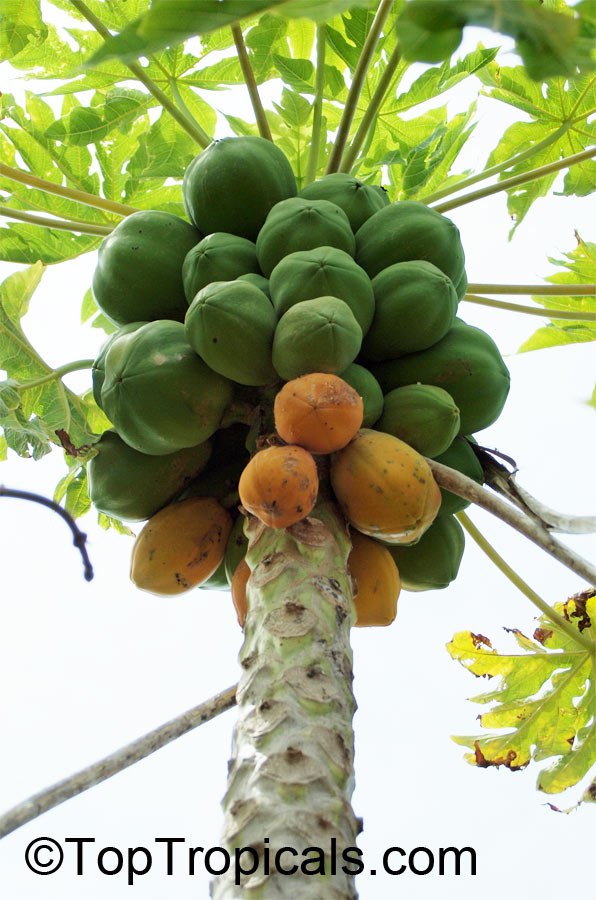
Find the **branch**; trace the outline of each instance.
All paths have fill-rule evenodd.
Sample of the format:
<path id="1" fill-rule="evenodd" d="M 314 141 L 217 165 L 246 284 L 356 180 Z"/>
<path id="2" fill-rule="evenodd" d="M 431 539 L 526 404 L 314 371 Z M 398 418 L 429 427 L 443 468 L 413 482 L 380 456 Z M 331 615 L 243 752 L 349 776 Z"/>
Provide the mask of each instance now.
<path id="1" fill-rule="evenodd" d="M 498 568 L 543 614 L 547 618 L 575 642 L 580 644 L 591 653 L 594 649 L 594 643 L 589 637 L 578 630 L 567 620 L 559 614 L 526 583 L 497 552 L 486 538 L 463 511 L 455 515 L 465 530 Z"/>
<path id="2" fill-rule="evenodd" d="M 84 567 L 84 577 L 87 582 L 93 580 L 93 569 L 88 554 L 86 546 L 86 541 L 87 535 L 80 530 L 71 515 L 62 507 L 56 502 L 36 493 L 14 489 L 6 488 L 0 484 L 0 497 L 6 497 L 31 501 L 47 507 L 51 509 L 63 518 L 69 526 L 73 535 L 73 545 L 78 548 L 82 558 Z"/>
<path id="3" fill-rule="evenodd" d="M 9 810 L 0 817 L 0 839 L 26 823 L 34 819 L 65 801 L 100 783 L 165 746 L 172 741 L 233 707 L 236 702 L 236 685 L 228 689 L 141 737 L 99 761 L 33 796 Z"/>
<path id="4" fill-rule="evenodd" d="M 70 199 L 85 205 L 123 216 L 127 216 L 137 211 L 136 208 L 107 199 L 98 196 L 78 189 L 66 187 L 4 164 L 0 162 L 0 174 L 9 179 L 40 190 L 44 192 Z"/>
<path id="5" fill-rule="evenodd" d="M 60 230 L 64 230 L 76 233 L 103 236 L 110 234 L 113 230 L 113 226 L 106 226 L 97 224 L 77 222 L 73 220 L 52 219 L 47 217 L 39 216 L 4 206 L 0 206 L 0 216 L 15 219 L 26 223 Z"/>
<path id="6" fill-rule="evenodd" d="M 316 29 L 316 61 L 315 94 L 313 105 L 313 119 L 309 152 L 306 170 L 305 185 L 314 181 L 317 175 L 322 123 L 322 114 L 325 80 L 325 75 L 326 27 L 325 23 L 319 23 Z"/>
<path id="7" fill-rule="evenodd" d="M 431 207 L 437 211 L 443 213 L 471 202 L 491 195 L 495 193 L 508 190 L 521 184 L 537 180 L 560 170 L 585 161 L 596 156 L 596 147 L 592 147 L 547 165 L 534 169 L 522 174 L 500 181 L 495 184 L 447 202 Z"/>
<path id="8" fill-rule="evenodd" d="M 541 284 L 535 285 L 513 284 L 494 284 L 468 283 L 468 289 L 471 293 L 478 294 L 532 295 L 559 296 L 589 296 L 596 295 L 596 284 Z"/>
<path id="9" fill-rule="evenodd" d="M 256 80 L 244 40 L 242 30 L 238 24 L 233 24 L 231 29 L 238 58 L 250 99 L 253 110 L 261 137 L 272 142 L 273 140 L 264 108 L 261 101 Z"/>
<path id="10" fill-rule="evenodd" d="M 385 70 L 373 95 L 355 135 L 342 160 L 338 171 L 350 172 L 363 145 L 370 127 L 383 104 L 397 68 L 401 59 L 401 45 L 397 44 L 387 63 Z"/>
<path id="11" fill-rule="evenodd" d="M 350 128 L 355 114 L 358 100 L 384 24 L 393 6 L 393 0 L 381 0 L 356 66 L 338 129 L 336 139 L 328 163 L 326 171 L 327 175 L 339 171 Z"/>
<path id="12" fill-rule="evenodd" d="M 26 382 L 11 381 L 11 387 L 18 391 L 31 389 L 60 378 L 72 372 L 93 368 L 94 359 L 89 358 L 75 361 L 56 368 L 45 375 L 30 381 Z"/>
<path id="13" fill-rule="evenodd" d="M 530 307 L 525 305 L 496 300 L 483 297 L 470 293 L 465 293 L 463 300 L 479 305 L 488 307 L 555 319 L 578 321 L 596 322 L 596 313 L 580 311 L 575 312 L 571 310 L 559 310 L 555 308 L 539 307 Z M 571 295 L 568 291 L 566 295 L 576 296 L 576 294 Z"/>
<path id="14" fill-rule="evenodd" d="M 146 73 L 139 63 L 128 63 L 127 66 L 138 81 L 142 83 L 161 105 L 196 142 L 204 149 L 212 142 L 212 138 L 208 135 L 196 121 L 178 109 L 176 105 Z M 72 4 L 87 20 L 104 39 L 108 40 L 112 36 L 109 30 L 101 21 L 86 5 L 82 0 L 71 0 Z"/>
<path id="15" fill-rule="evenodd" d="M 596 585 L 596 567 L 555 539 L 545 527 L 481 487 L 474 481 L 458 472 L 431 459 L 427 459 L 437 483 L 442 487 L 478 505 L 511 526 L 591 585 Z"/>

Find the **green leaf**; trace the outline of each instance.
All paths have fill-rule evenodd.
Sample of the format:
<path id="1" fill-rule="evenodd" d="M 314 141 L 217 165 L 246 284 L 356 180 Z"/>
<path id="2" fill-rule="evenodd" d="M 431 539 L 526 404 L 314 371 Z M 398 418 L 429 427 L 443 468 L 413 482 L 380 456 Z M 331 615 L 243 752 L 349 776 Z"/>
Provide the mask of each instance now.
<path id="1" fill-rule="evenodd" d="M 484 636 L 466 632 L 457 633 L 448 647 L 450 655 L 476 676 L 498 679 L 497 688 L 472 699 L 476 702 L 492 705 L 491 709 L 479 717 L 481 727 L 489 729 L 497 729 L 501 732 L 475 737 L 455 737 L 455 742 L 472 749 L 467 761 L 480 767 L 505 767 L 511 770 L 520 770 L 531 762 L 556 757 L 556 762 L 539 773 L 538 788 L 547 793 L 560 792 L 578 783 L 596 763 L 596 690 L 594 654 L 543 616 L 532 640 L 514 631 L 521 653 L 499 653 Z M 585 637 L 594 637 L 596 626 L 596 592 L 589 591 L 556 605 L 555 609 Z"/>
<path id="2" fill-rule="evenodd" d="M 45 265 L 55 264 L 78 256 L 97 248 L 101 242 L 101 236 L 75 235 L 66 231 L 19 223 L 11 224 L 7 228 L 0 228 L 0 260 L 18 263 L 34 264 L 40 261 Z"/>
<path id="3" fill-rule="evenodd" d="M 134 537 L 134 533 L 119 520 L 102 513 L 98 513 L 98 524 L 105 530 L 114 529 L 117 533 Z"/>
<path id="4" fill-rule="evenodd" d="M 163 113 L 155 123 L 140 137 L 138 149 L 130 161 L 128 172 L 132 179 L 150 179 L 157 178 L 161 180 L 170 177 L 182 179 L 185 170 L 196 154 L 196 144 L 192 138 L 179 127 L 169 114 Z"/>
<path id="5" fill-rule="evenodd" d="M 25 3 L 20 0 L 3 0 L 0 19 L 0 61 L 12 59 L 28 47 L 29 41 L 37 41 L 47 33 L 47 29 L 41 17 L 40 0 L 29 0 Z"/>
<path id="6" fill-rule="evenodd" d="M 75 145 L 86 145 L 100 141 L 116 129 L 124 133 L 131 123 L 145 112 L 149 103 L 147 95 L 130 89 L 115 89 L 105 96 L 105 101 L 99 106 L 86 108 L 78 107 L 62 118 L 52 123 L 45 133 L 47 138 Z"/>
<path id="7" fill-rule="evenodd" d="M 87 475 L 84 467 L 78 465 L 71 468 L 67 475 L 60 479 L 55 489 L 53 498 L 55 502 L 60 503 L 64 500 L 63 507 L 74 519 L 78 518 L 88 512 L 91 507 L 91 502 L 88 494 L 87 485 Z"/>
<path id="8" fill-rule="evenodd" d="M 562 267 L 563 271 L 547 276 L 546 280 L 554 284 L 569 285 L 596 284 L 596 244 L 584 241 L 576 232 L 577 247 L 565 255 L 565 260 L 548 259 L 551 264 Z M 520 347 L 519 352 L 524 352 L 557 346 L 596 340 L 596 323 L 582 321 L 573 322 L 553 318 L 549 324 L 540 328 Z M 532 297 L 534 302 L 545 307 L 573 312 L 585 312 L 596 313 L 596 296 L 554 296 L 536 295 Z"/>
<path id="9" fill-rule="evenodd" d="M 276 54 L 274 56 L 275 66 L 284 82 L 290 85 L 296 92 L 303 92 L 314 94 L 314 67 L 310 60 L 294 59 Z"/>

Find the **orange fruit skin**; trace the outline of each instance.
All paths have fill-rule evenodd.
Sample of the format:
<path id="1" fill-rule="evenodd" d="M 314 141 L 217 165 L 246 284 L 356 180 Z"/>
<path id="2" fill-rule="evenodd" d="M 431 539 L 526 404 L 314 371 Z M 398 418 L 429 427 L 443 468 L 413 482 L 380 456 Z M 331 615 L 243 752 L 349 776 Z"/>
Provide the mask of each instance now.
<path id="1" fill-rule="evenodd" d="M 336 375 L 323 373 L 311 373 L 287 382 L 275 397 L 274 412 L 276 429 L 281 438 L 288 443 L 299 445 L 313 453 L 324 454 L 335 452 L 348 444 L 361 426 L 364 412 L 362 397 L 349 385 Z"/>
<path id="2" fill-rule="evenodd" d="M 397 603 L 401 588 L 399 571 L 388 549 L 373 539 L 355 531 L 351 531 L 352 548 L 348 560 L 348 567 L 355 584 L 354 602 L 356 610 L 355 627 L 384 626 L 390 625 L 395 619 L 397 612 Z"/>
<path id="3" fill-rule="evenodd" d="M 239 482 L 239 494 L 242 505 L 246 510 L 257 517 L 269 527 L 278 528 L 287 528 L 309 515 L 316 502 L 319 484 L 316 464 L 311 454 L 302 447 L 294 445 L 273 446 L 260 451 L 252 457 L 242 472 Z"/>
<path id="4" fill-rule="evenodd" d="M 251 571 L 244 557 L 237 566 L 232 577 L 231 588 L 232 599 L 236 612 L 239 624 L 243 629 L 248 609 L 247 596 L 247 584 Z"/>

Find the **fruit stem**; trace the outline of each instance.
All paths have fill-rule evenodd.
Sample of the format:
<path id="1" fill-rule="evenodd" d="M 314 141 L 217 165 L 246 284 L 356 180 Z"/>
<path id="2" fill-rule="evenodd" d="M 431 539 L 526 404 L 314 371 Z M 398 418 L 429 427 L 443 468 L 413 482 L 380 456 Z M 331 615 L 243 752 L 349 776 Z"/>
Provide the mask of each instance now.
<path id="1" fill-rule="evenodd" d="M 330 174 L 339 171 L 343 155 L 349 135 L 349 131 L 356 111 L 357 105 L 372 58 L 384 24 L 393 6 L 393 0 L 381 0 L 354 71 L 352 81 L 344 107 L 333 148 L 328 162 L 326 173 Z"/>
<path id="2" fill-rule="evenodd" d="M 103 236 L 109 235 L 113 230 L 113 226 L 106 226 L 97 224 L 78 222 L 71 220 L 53 219 L 46 217 L 36 215 L 4 206 L 0 206 L 0 215 L 6 217 L 14 219 L 30 224 L 47 227 L 53 229 L 64 230 L 77 233 L 84 234 Z"/>
<path id="3" fill-rule="evenodd" d="M 93 368 L 94 359 L 81 359 L 63 365 L 54 369 L 47 374 L 36 379 L 26 382 L 11 384 L 18 391 L 31 389 L 60 378 L 72 372 Z"/>
<path id="4" fill-rule="evenodd" d="M 588 637 L 573 627 L 564 617 L 559 614 L 526 583 L 510 565 L 499 554 L 488 540 L 474 524 L 465 512 L 458 512 L 456 517 L 467 532 L 500 571 L 517 587 L 519 591 L 527 597 L 543 614 L 547 618 L 576 643 L 580 644 L 591 652 L 594 648 L 594 642 Z"/>
<path id="5" fill-rule="evenodd" d="M 401 58 L 401 47 L 397 44 L 390 57 L 378 85 L 375 90 L 354 137 L 342 159 L 339 171 L 350 172 L 362 147 L 370 129 L 374 130 L 376 126 L 376 117 L 385 100 Z"/>
<path id="6" fill-rule="evenodd" d="M 315 94 L 313 105 L 313 117 L 311 139 L 304 186 L 314 181 L 317 176 L 321 137 L 323 98 L 325 82 L 325 68 L 326 34 L 327 30 L 325 23 L 317 24 L 316 37 L 316 61 Z"/>
<path id="7" fill-rule="evenodd" d="M 273 139 L 264 108 L 261 101 L 256 80 L 244 40 L 242 30 L 238 24 L 233 24 L 231 29 L 240 65 L 253 109 L 258 127 L 260 136 L 265 139 L 273 142 Z"/>
<path id="8" fill-rule="evenodd" d="M 38 177 L 28 172 L 0 163 L 0 175 L 12 180 L 40 190 L 44 192 L 67 198 L 91 207 L 99 209 L 122 216 L 127 216 L 137 211 L 136 208 L 77 189 L 64 186 Z"/>
<path id="9" fill-rule="evenodd" d="M 462 197 L 431 207 L 437 211 L 443 213 L 491 195 L 498 192 L 505 191 L 522 184 L 537 180 L 548 175 L 582 162 L 596 156 L 596 147 L 592 147 L 547 165 L 533 169 L 528 172 L 506 179 L 495 184 L 467 194 Z"/>
<path id="10" fill-rule="evenodd" d="M 596 322 L 596 313 L 566 310 L 559 310 L 554 308 L 530 307 L 525 305 L 496 300 L 471 294 L 465 294 L 462 300 L 488 307 L 555 319 L 577 321 Z"/>
<path id="11" fill-rule="evenodd" d="M 195 141 L 204 149 L 211 143 L 212 139 L 197 122 L 188 115 L 180 110 L 176 105 L 146 73 L 139 63 L 125 63 L 137 80 L 144 85 L 149 92 L 155 97 L 162 106 Z M 71 0 L 72 5 L 78 10 L 105 40 L 109 40 L 112 36 L 109 30 L 101 21 L 87 6 L 82 0 Z"/>

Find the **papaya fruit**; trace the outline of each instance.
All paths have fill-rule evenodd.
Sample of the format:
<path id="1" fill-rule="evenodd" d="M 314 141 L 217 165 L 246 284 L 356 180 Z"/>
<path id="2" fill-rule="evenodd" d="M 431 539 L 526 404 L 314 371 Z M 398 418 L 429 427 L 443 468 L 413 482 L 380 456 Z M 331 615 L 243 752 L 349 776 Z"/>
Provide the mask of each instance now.
<path id="1" fill-rule="evenodd" d="M 276 395 L 274 403 L 274 419 L 277 432 L 284 442 L 298 445 L 316 454 L 329 454 L 344 447 L 355 435 L 363 421 L 363 401 L 359 394 L 348 384 L 334 374 L 315 373 L 305 375 L 286 383 Z"/>
<path id="2" fill-rule="evenodd" d="M 456 437 L 450 446 L 442 453 L 435 458 L 437 462 L 456 470 L 474 480 L 481 486 L 484 482 L 484 473 L 478 458 L 474 452 L 469 439 L 461 435 Z M 469 501 L 441 487 L 442 500 L 441 515 L 449 515 L 463 510 L 470 505 Z"/>
<path id="3" fill-rule="evenodd" d="M 204 235 L 220 232 L 226 232 L 255 241 L 271 208 L 278 202 L 297 195 L 297 185 L 289 162 L 281 150 L 269 140 L 254 136 L 224 137 L 213 142 L 192 161 L 185 171 L 183 182 L 183 196 L 185 208 L 190 219 Z"/>
<path id="4" fill-rule="evenodd" d="M 509 372 L 495 343 L 485 332 L 458 319 L 445 337 L 430 348 L 389 361 L 370 365 L 385 394 L 397 387 L 419 382 L 442 387 L 452 396 L 460 412 L 460 434 L 471 434 L 486 428 L 498 418 L 506 401 L 510 384 Z"/>
<path id="5" fill-rule="evenodd" d="M 245 623 L 248 610 L 247 593 L 247 585 L 251 574 L 251 570 L 244 557 L 239 562 L 233 574 L 231 582 L 231 594 L 239 625 L 243 628 Z"/>
<path id="6" fill-rule="evenodd" d="M 395 436 L 411 446 L 424 456 L 434 457 L 446 450 L 458 434 L 460 425 L 459 410 L 448 392 L 439 387 L 418 383 L 394 389 L 385 396 L 383 413 L 377 424 L 378 430 Z"/>
<path id="7" fill-rule="evenodd" d="M 333 456 L 330 471 L 331 484 L 337 500 L 348 522 L 360 532 L 388 543 L 409 543 L 417 540 L 432 523 L 439 511 L 441 494 L 426 460 L 413 448 L 391 435 L 363 428 L 348 445 Z"/>
<path id="8" fill-rule="evenodd" d="M 388 549 L 399 570 L 402 587 L 409 591 L 426 591 L 446 588 L 457 577 L 465 546 L 465 536 L 462 527 L 454 516 L 441 514 L 413 546 L 389 546 Z"/>
<path id="9" fill-rule="evenodd" d="M 363 341 L 362 354 L 365 359 L 373 361 L 383 361 L 428 348 L 445 336 L 455 321 L 458 303 L 456 292 L 452 282 L 440 269 L 428 262 L 417 260 L 393 264 L 380 272 L 372 281 L 374 297 L 374 319 Z"/>
<path id="10" fill-rule="evenodd" d="M 102 241 L 98 253 L 97 264 L 92 277 L 92 293 L 96 303 L 108 318 L 119 325 L 140 321 L 150 321 L 161 319 L 183 320 L 188 306 L 182 279 L 182 267 L 186 254 L 204 237 L 194 226 L 177 216 L 163 211 L 143 210 L 134 213 L 121 220 L 111 233 Z"/>
<path id="11" fill-rule="evenodd" d="M 296 303 L 323 296 L 332 296 L 341 299 L 349 306 L 364 335 L 368 331 L 374 316 L 374 296 L 371 282 L 365 271 L 358 266 L 350 255 L 342 250 L 332 247 L 322 246 L 308 250 L 291 253 L 280 260 L 271 273 L 270 282 L 271 299 L 279 318 Z"/>
<path id="12" fill-rule="evenodd" d="M 371 428 L 378 420 L 382 413 L 384 400 L 381 388 L 377 380 L 367 368 L 356 363 L 352 363 L 340 373 L 340 377 L 349 384 L 359 393 L 363 400 L 363 418 L 362 427 Z"/>
<path id="13" fill-rule="evenodd" d="M 383 191 L 374 186 L 369 185 L 346 173 L 332 173 L 324 176 L 316 181 L 309 184 L 299 192 L 298 196 L 310 200 L 326 200 L 334 203 L 346 213 L 354 234 L 364 222 L 380 209 L 390 203 L 388 195 Z"/>
<path id="14" fill-rule="evenodd" d="M 227 577 L 225 567 L 225 560 L 223 560 L 213 574 L 205 581 L 198 586 L 200 590 L 216 590 L 218 591 L 229 590 L 230 586 L 230 583 Z"/>
<path id="15" fill-rule="evenodd" d="M 249 458 L 247 454 L 246 458 L 213 466 L 208 466 L 197 478 L 193 479 L 180 496 L 180 500 L 192 497 L 213 497 L 222 503 L 223 507 L 230 508 L 239 504 L 238 487 L 239 478 Z"/>
<path id="16" fill-rule="evenodd" d="M 251 272 L 238 276 L 237 280 L 244 281 L 257 287 L 270 299 L 271 299 L 269 284 L 269 280 L 262 275 L 257 273 Z"/>
<path id="17" fill-rule="evenodd" d="M 352 547 L 348 559 L 348 568 L 354 584 L 355 627 L 388 626 L 395 620 L 397 612 L 397 604 L 401 586 L 399 571 L 389 550 L 377 541 L 352 529 L 351 534 Z"/>
<path id="18" fill-rule="evenodd" d="M 102 409 L 101 392 L 105 378 L 105 358 L 112 343 L 119 337 L 135 330 L 142 325 L 147 323 L 143 322 L 133 322 L 123 326 L 109 336 L 102 346 L 92 366 L 91 372 L 92 378 L 92 390 L 94 399 L 97 405 Z"/>
<path id="19" fill-rule="evenodd" d="M 232 281 L 243 274 L 259 272 L 255 244 L 247 239 L 223 232 L 219 232 L 208 235 L 186 254 L 182 268 L 182 275 L 186 299 L 189 305 L 198 292 L 212 282 L 221 281 Z"/>
<path id="20" fill-rule="evenodd" d="M 141 453 L 126 444 L 114 430 L 105 431 L 93 448 L 98 452 L 89 461 L 87 468 L 89 497 L 97 510 L 115 518 L 130 521 L 141 521 L 149 518 L 179 495 L 185 488 L 207 465 L 211 454 L 211 445 L 209 441 L 162 456 L 152 456 Z"/>
<path id="21" fill-rule="evenodd" d="M 239 515 L 235 521 L 226 545 L 224 561 L 225 570 L 228 580 L 231 584 L 234 573 L 239 563 L 245 556 L 248 544 L 248 540 L 244 532 L 245 516 Z"/>
<path id="22" fill-rule="evenodd" d="M 286 381 L 311 372 L 337 373 L 352 363 L 359 352 L 362 340 L 362 331 L 349 307 L 340 299 L 333 297 L 320 297 L 299 303 L 291 307 L 279 320 L 274 334 L 272 355 L 273 365 L 278 374 Z"/>
<path id="23" fill-rule="evenodd" d="M 272 363 L 272 345 L 277 319 L 270 301 L 259 288 L 246 282 L 232 281 L 228 282 L 213 282 L 198 292 L 188 310 L 185 320 L 185 329 L 188 342 L 213 371 L 242 385 L 265 385 L 277 379 Z"/>
<path id="24" fill-rule="evenodd" d="M 223 561 L 226 543 L 232 527 L 232 516 L 214 498 L 191 498 L 165 506 L 147 522 L 135 540 L 132 553 L 130 575 L 132 581 L 140 589 L 160 595 L 172 595 L 184 592 L 200 585 L 213 575 Z"/>
<path id="25" fill-rule="evenodd" d="M 318 476 L 316 464 L 311 454 L 303 448 L 294 445 L 270 446 L 255 454 L 242 472 L 239 484 L 240 499 L 243 507 L 258 518 L 268 526 L 274 528 L 287 528 L 309 515 L 315 504 L 318 492 Z"/>
<path id="26" fill-rule="evenodd" d="M 384 269 L 396 263 L 414 260 L 425 260 L 433 264 L 448 276 L 455 285 L 461 278 L 465 262 L 464 253 L 458 229 L 452 221 L 424 204 L 416 201 L 405 200 L 396 202 L 379 210 L 361 226 L 356 235 L 356 260 L 372 278 Z"/>
<path id="27" fill-rule="evenodd" d="M 458 300 L 461 300 L 464 296 L 467 290 L 468 284 L 467 272 L 464 269 L 459 279 L 454 283 L 454 286 Z"/>
<path id="28" fill-rule="evenodd" d="M 162 455 L 203 442 L 215 432 L 232 398 L 233 388 L 232 382 L 213 371 L 196 354 L 186 339 L 183 323 L 166 320 L 147 323 L 129 334 L 120 337 L 110 346 L 105 359 L 105 378 L 101 393 L 102 403 L 105 413 L 126 443 L 143 453 Z"/>
<path id="29" fill-rule="evenodd" d="M 286 256 L 292 253 L 324 246 L 334 247 L 344 251 L 353 257 L 355 249 L 355 238 L 346 215 L 342 209 L 335 204 L 325 200 L 307 200 L 300 197 L 294 197 L 278 203 L 272 208 L 256 240 L 257 256 L 262 273 L 268 278 L 277 264 Z"/>

